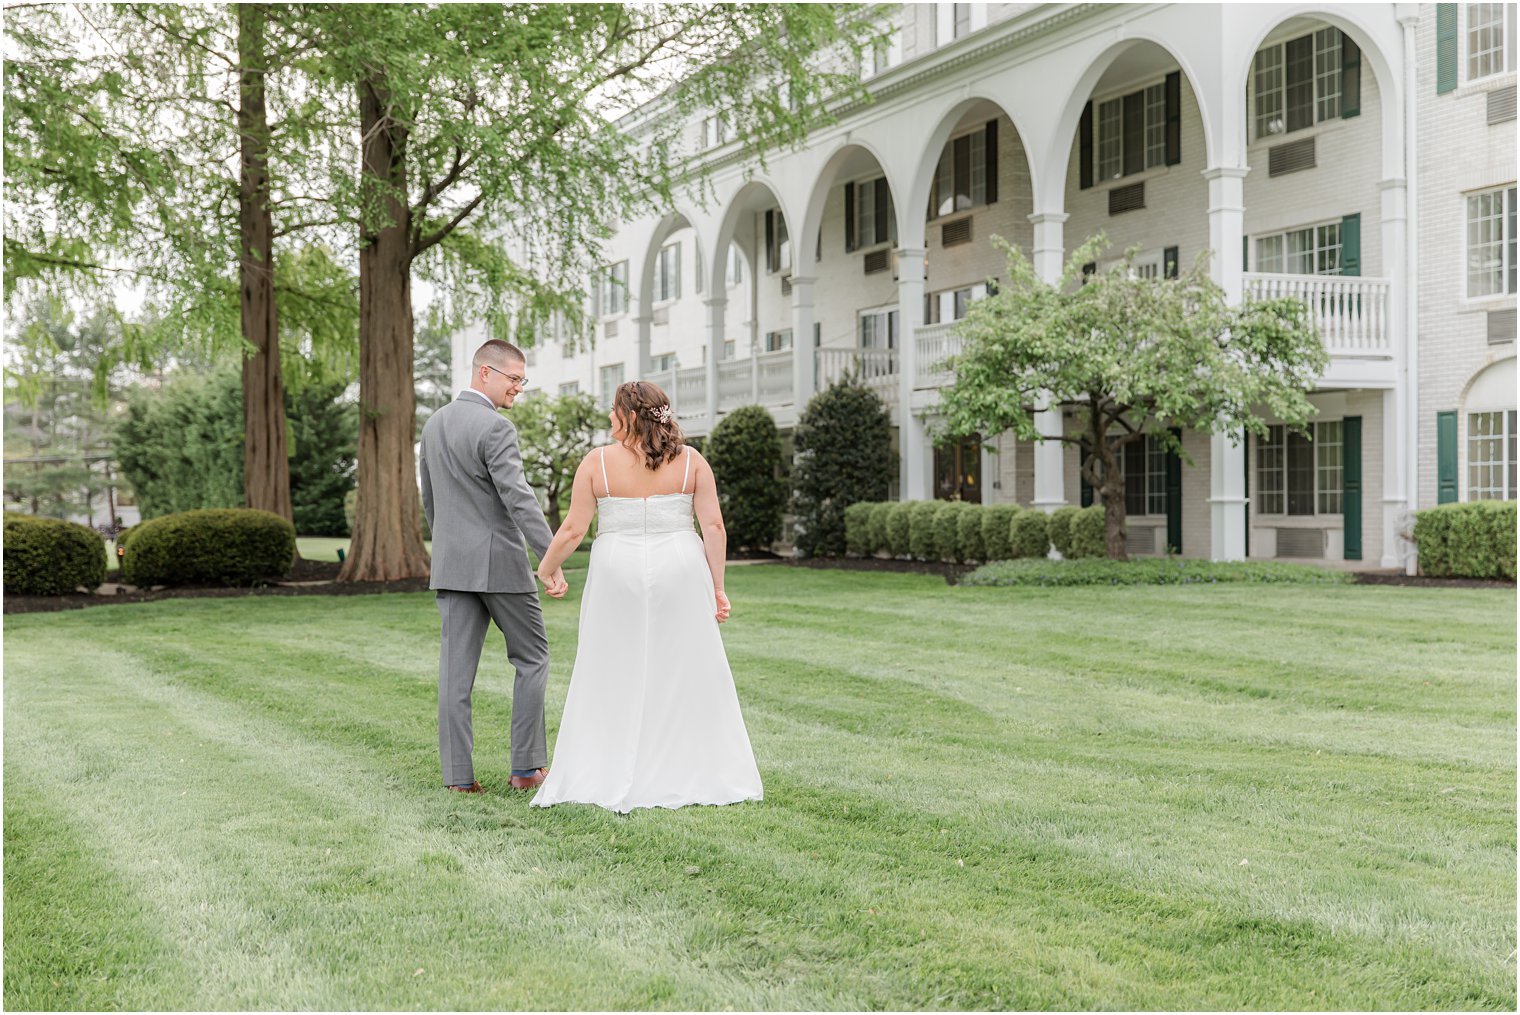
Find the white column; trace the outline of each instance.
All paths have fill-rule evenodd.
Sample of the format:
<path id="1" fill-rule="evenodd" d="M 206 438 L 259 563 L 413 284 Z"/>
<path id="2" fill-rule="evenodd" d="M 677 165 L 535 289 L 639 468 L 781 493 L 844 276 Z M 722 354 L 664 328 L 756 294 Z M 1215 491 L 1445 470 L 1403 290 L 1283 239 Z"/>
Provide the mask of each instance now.
<path id="1" fill-rule="evenodd" d="M 1245 432 L 1214 433 L 1210 441 L 1211 559 L 1216 561 L 1243 560 L 1246 555 L 1246 531 Z M 1244 212 L 1243 183 L 1249 167 L 1210 167 L 1204 172 L 1209 188 L 1210 271 L 1212 279 L 1224 290 L 1228 303 L 1239 304 L 1243 292 L 1242 266 L 1243 219 Z"/>
<path id="2" fill-rule="evenodd" d="M 922 419 L 913 412 L 912 404 L 916 378 L 918 330 L 923 326 L 925 275 L 925 250 L 904 248 L 898 251 L 898 302 L 901 346 L 898 351 L 899 391 L 900 496 L 902 500 L 930 500 L 932 487 L 930 472 L 932 460 Z"/>
<path id="3" fill-rule="evenodd" d="M 796 401 L 798 417 L 813 396 L 813 284 L 818 280 L 812 277 L 792 275 L 792 395 Z"/>
<path id="4" fill-rule="evenodd" d="M 707 430 L 708 434 L 716 424 L 718 409 L 718 368 L 723 344 L 727 301 L 726 296 L 705 299 L 704 303 L 707 313 L 707 355 L 706 360 Z"/>
<path id="5" fill-rule="evenodd" d="M 1398 381 L 1403 394 L 1405 508 L 1406 516 L 1418 508 L 1418 423 L 1421 410 L 1418 399 L 1419 355 L 1418 317 L 1419 269 L 1418 160 L 1416 43 L 1415 30 L 1420 17 L 1420 4 L 1399 2 L 1395 7 L 1403 32 L 1404 103 L 1403 130 L 1405 165 L 1405 256 L 1403 262 L 1403 283 L 1403 328 L 1402 371 Z M 1416 574 L 1418 566 L 1416 550 L 1412 543 L 1406 543 L 1403 564 L 1406 574 Z"/>
<path id="6" fill-rule="evenodd" d="M 1035 419 L 1036 430 L 1049 439 L 1036 441 L 1033 447 L 1035 487 L 1034 506 L 1051 513 L 1066 504 L 1064 475 L 1065 443 L 1058 439 L 1064 429 L 1060 407 L 1049 407 L 1037 413 Z M 1034 225 L 1033 264 L 1038 277 L 1047 284 L 1058 285 L 1064 266 L 1064 224 L 1069 217 L 1067 213 L 1047 212 L 1030 215 L 1029 219 Z"/>
<path id="7" fill-rule="evenodd" d="M 1404 179 L 1381 180 L 1383 274 L 1391 279 L 1385 320 L 1395 364 L 1395 387 L 1384 392 L 1382 438 L 1382 524 L 1383 532 L 1380 566 L 1384 568 L 1402 568 L 1410 548 L 1400 535 L 1407 518 L 1405 467 L 1407 452 L 1405 445 L 1407 407 L 1406 369 L 1407 331 L 1405 287 L 1410 283 L 1406 266 L 1407 188 Z"/>

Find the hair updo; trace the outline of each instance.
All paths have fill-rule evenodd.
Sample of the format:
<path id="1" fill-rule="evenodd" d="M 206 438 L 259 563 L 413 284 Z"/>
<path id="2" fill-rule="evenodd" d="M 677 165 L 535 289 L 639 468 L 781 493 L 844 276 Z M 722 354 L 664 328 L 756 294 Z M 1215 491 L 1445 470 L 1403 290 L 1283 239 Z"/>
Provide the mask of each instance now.
<path id="1" fill-rule="evenodd" d="M 685 445 L 684 436 L 677 422 L 668 397 L 658 385 L 648 381 L 632 381 L 621 384 L 615 391 L 613 406 L 625 428 L 624 445 L 642 454 L 647 468 L 652 470 L 675 459 Z"/>

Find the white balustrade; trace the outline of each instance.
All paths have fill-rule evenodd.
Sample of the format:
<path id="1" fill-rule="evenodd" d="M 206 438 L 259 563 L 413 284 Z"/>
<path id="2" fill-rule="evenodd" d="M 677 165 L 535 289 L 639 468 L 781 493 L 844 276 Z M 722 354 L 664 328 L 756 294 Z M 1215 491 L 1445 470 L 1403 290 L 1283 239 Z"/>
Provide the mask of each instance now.
<path id="1" fill-rule="evenodd" d="M 794 399 L 794 376 L 792 366 L 793 350 L 783 350 L 760 354 L 752 360 L 759 375 L 757 388 L 760 405 L 773 406 L 791 403 Z"/>
<path id="2" fill-rule="evenodd" d="M 917 364 L 915 388 L 935 388 L 944 386 L 951 381 L 951 373 L 944 362 L 961 351 L 963 342 L 960 336 L 955 333 L 956 322 L 945 322 L 918 328 L 916 337 L 917 347 Z"/>
<path id="3" fill-rule="evenodd" d="M 701 417 L 707 414 L 706 370 L 705 365 L 672 371 L 670 387 L 666 391 L 671 395 L 674 405 L 674 410 L 679 417 L 686 418 Z"/>
<path id="4" fill-rule="evenodd" d="M 889 406 L 897 402 L 897 385 L 898 359 L 896 349 L 835 347 L 815 350 L 820 389 L 826 387 L 848 374 L 858 377 L 865 387 L 875 391 Z"/>
<path id="5" fill-rule="evenodd" d="M 1390 280 L 1384 278 L 1326 275 L 1297 275 L 1270 273 L 1243 273 L 1243 294 L 1247 299 L 1292 298 L 1304 302 L 1310 310 L 1310 317 L 1326 348 L 1332 355 L 1389 356 L 1391 352 L 1386 315 Z"/>

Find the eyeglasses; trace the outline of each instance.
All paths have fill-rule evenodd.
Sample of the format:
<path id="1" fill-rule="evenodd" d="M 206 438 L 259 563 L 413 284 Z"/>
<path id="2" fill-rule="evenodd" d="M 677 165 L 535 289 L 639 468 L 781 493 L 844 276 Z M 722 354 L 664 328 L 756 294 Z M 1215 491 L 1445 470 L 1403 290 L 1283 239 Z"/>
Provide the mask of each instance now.
<path id="1" fill-rule="evenodd" d="M 488 364 L 481 364 L 488 369 L 501 374 L 516 387 L 521 388 L 526 388 L 528 381 L 527 377 L 508 373 Z"/>

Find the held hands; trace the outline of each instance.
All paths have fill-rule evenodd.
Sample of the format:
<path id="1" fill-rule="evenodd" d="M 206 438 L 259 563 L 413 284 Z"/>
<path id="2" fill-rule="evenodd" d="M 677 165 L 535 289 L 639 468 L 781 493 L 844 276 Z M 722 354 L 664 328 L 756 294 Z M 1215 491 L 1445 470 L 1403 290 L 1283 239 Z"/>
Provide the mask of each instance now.
<path id="1" fill-rule="evenodd" d="M 561 568 L 556 568 L 553 572 L 546 574 L 542 568 L 537 573 L 538 580 L 544 583 L 546 594 L 552 598 L 559 599 L 564 597 L 568 589 L 568 583 Z"/>
<path id="2" fill-rule="evenodd" d="M 715 591 L 716 605 L 716 621 L 721 624 L 729 618 L 731 611 L 731 605 L 724 591 L 720 589 Z"/>

